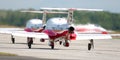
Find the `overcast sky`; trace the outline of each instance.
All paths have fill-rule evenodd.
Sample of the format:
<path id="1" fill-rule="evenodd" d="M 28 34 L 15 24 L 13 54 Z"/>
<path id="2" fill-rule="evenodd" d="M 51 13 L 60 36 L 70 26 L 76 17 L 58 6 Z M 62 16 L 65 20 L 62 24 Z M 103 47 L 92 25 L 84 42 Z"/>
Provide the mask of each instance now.
<path id="1" fill-rule="evenodd" d="M 120 0 L 0 0 L 0 9 L 14 9 L 12 10 L 17 9 L 22 9 L 22 8 L 26 9 L 31 8 L 38 9 L 42 7 L 51 7 L 66 8 L 90 8 L 99 9 L 103 9 L 107 11 L 120 13 Z"/>

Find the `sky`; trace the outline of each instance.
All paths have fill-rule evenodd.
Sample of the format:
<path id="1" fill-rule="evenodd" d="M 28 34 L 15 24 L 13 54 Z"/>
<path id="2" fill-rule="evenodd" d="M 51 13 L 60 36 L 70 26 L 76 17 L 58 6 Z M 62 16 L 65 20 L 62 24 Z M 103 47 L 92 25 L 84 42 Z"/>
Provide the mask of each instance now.
<path id="1" fill-rule="evenodd" d="M 107 11 L 115 13 L 120 13 L 120 0 L 0 0 L 0 9 L 10 9 L 14 10 L 21 9 L 26 9 L 33 8 L 38 10 L 43 7 L 49 7 L 64 8 L 83 8 L 98 9 L 104 9 L 102 10 Z"/>

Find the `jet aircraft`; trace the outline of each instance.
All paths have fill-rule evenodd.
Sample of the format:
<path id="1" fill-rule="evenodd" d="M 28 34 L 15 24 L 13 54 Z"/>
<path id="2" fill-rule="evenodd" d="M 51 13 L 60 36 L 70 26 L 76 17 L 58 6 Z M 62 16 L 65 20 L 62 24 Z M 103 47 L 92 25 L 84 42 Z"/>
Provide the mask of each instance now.
<path id="1" fill-rule="evenodd" d="M 106 30 L 103 28 L 102 27 L 91 24 L 85 25 L 74 25 L 73 22 L 73 14 L 75 10 L 79 10 L 82 11 L 80 10 L 91 11 L 104 11 L 101 9 L 88 9 L 72 8 L 42 8 L 40 9 L 45 11 L 21 11 L 24 12 L 41 13 L 43 13 L 43 20 L 40 20 L 36 19 L 28 21 L 26 26 L 25 31 L 9 30 L 3 31 L 5 30 L 0 31 L 0 33 L 7 33 L 11 34 L 13 44 L 15 40 L 14 36 L 20 36 L 27 37 L 27 43 L 29 48 L 31 48 L 31 46 L 33 43 L 33 38 L 40 38 L 40 41 L 43 42 L 46 40 L 49 40 L 49 44 L 51 47 L 51 49 L 54 49 L 55 44 L 54 43 L 59 41 L 60 45 L 63 43 L 64 46 L 69 47 L 69 41 L 74 40 L 88 40 L 91 42 L 89 43 L 88 44 L 88 50 L 91 50 L 92 47 L 94 47 L 94 41 L 92 40 L 103 39 L 111 39 L 111 35 L 109 34 L 108 34 L 107 30 Z M 64 18 L 58 17 L 50 18 L 47 22 L 46 19 L 46 14 L 48 13 L 57 13 L 68 14 L 68 18 Z M 54 10 L 62 10 L 60 13 L 60 11 L 58 12 L 52 10 Z M 43 28 L 44 26 L 44 30 Z M 42 31 L 41 29 L 42 27 Z"/>

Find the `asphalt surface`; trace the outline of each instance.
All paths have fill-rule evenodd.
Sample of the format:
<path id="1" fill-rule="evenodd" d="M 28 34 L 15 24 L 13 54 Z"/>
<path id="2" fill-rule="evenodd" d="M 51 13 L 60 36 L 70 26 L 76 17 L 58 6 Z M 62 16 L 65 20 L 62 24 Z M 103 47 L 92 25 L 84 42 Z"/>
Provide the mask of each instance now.
<path id="1" fill-rule="evenodd" d="M 38 58 L 33 57 L 21 56 L 0 56 L 0 60 L 50 60 L 50 59 Z M 58 60 L 56 59 L 51 59 L 54 60 Z"/>
<path id="2" fill-rule="evenodd" d="M 62 45 L 58 45 L 60 44 L 56 43 L 55 49 L 50 49 L 50 47 L 48 45 L 48 41 L 44 42 L 39 42 L 39 39 L 35 39 L 31 49 L 28 49 L 28 47 L 26 43 L 26 38 L 20 37 L 16 37 L 16 43 L 14 44 L 12 44 L 10 38 L 11 40 L 10 35 L 0 34 L 0 52 L 4 52 L 16 54 L 19 56 L 0 56 L 0 60 L 46 60 L 53 59 L 58 60 L 56 59 L 61 60 L 70 59 L 75 60 L 73 59 L 86 60 L 120 60 L 120 39 L 104 40 L 94 40 L 95 45 L 94 49 L 90 50 L 90 52 L 87 48 L 87 45 L 89 41 L 83 41 L 85 40 L 79 41 L 71 41 L 70 43 L 70 47 L 65 47 Z"/>

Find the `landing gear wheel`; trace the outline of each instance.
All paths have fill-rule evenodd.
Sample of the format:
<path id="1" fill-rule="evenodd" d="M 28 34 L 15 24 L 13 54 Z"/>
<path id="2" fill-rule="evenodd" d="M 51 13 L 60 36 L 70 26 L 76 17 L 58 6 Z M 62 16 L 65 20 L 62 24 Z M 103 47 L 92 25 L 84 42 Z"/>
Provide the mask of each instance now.
<path id="1" fill-rule="evenodd" d="M 60 41 L 59 43 L 61 46 L 62 42 L 62 41 Z"/>
<path id="2" fill-rule="evenodd" d="M 51 46 L 50 44 L 52 50 L 53 48 L 54 50 L 54 42 L 51 42 Z"/>
<path id="3" fill-rule="evenodd" d="M 28 48 L 31 49 L 31 45 L 32 44 L 28 43 Z"/>
<path id="4" fill-rule="evenodd" d="M 14 45 L 15 42 L 15 37 L 14 39 L 13 35 L 11 35 L 11 40 Z"/>
<path id="5" fill-rule="evenodd" d="M 69 44 L 70 43 L 66 42 L 62 44 L 66 47 L 69 47 Z"/>
<path id="6" fill-rule="evenodd" d="M 92 47 L 91 43 L 88 43 L 88 50 L 91 50 L 91 45 Z"/>
<path id="7" fill-rule="evenodd" d="M 52 44 L 51 49 L 54 49 L 54 45 L 53 46 Z"/>
<path id="8" fill-rule="evenodd" d="M 15 42 L 15 38 L 11 38 L 13 45 Z"/>
<path id="9" fill-rule="evenodd" d="M 31 49 L 31 45 L 33 44 L 33 38 L 28 38 L 30 37 L 27 38 L 28 48 Z"/>

